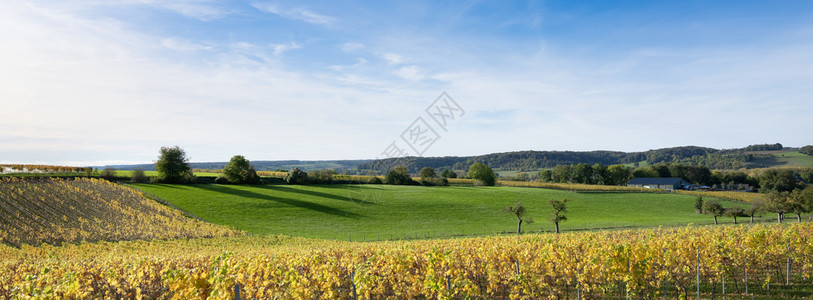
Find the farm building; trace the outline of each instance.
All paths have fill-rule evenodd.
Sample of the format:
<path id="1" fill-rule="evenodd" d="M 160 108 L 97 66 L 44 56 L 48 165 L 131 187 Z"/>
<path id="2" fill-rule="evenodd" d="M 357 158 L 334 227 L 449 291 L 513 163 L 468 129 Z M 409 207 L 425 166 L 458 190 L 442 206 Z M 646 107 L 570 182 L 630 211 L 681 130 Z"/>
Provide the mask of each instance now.
<path id="1" fill-rule="evenodd" d="M 670 190 L 680 189 L 689 184 L 681 178 L 634 178 L 627 183 L 627 186 L 634 187 L 654 188 Z"/>

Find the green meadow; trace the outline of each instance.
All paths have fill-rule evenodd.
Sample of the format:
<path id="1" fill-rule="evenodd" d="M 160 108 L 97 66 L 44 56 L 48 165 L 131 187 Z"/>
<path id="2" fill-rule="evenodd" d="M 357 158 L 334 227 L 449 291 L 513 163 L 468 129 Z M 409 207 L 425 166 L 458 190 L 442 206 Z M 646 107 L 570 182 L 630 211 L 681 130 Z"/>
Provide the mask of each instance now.
<path id="1" fill-rule="evenodd" d="M 255 234 L 275 234 L 332 239 L 384 239 L 410 237 L 435 237 L 453 235 L 477 235 L 516 232 L 517 217 L 501 211 L 505 207 L 513 204 L 518 200 L 524 204 L 533 223 L 522 225 L 525 232 L 553 231 L 554 226 L 547 220 L 552 211 L 547 202 L 551 199 L 568 199 L 568 220 L 560 225 L 563 231 L 663 226 L 682 226 L 690 223 L 699 224 L 713 224 L 712 217 L 695 213 L 693 206 L 694 197 L 689 195 L 649 193 L 585 193 L 535 188 L 497 187 L 434 187 L 378 185 L 267 185 L 249 186 L 202 184 L 191 185 L 133 184 L 133 186 L 158 197 L 209 222 L 231 226 Z M 748 204 L 718 199 L 724 207 L 746 207 Z M 720 217 L 721 223 L 732 223 L 733 219 Z"/>

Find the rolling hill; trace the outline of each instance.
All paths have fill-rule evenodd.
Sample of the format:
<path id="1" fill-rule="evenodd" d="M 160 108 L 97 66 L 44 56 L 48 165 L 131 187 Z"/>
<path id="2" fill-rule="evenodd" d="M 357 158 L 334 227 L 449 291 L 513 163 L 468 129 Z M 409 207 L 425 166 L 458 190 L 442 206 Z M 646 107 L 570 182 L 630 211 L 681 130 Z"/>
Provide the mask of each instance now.
<path id="1" fill-rule="evenodd" d="M 98 179 L 81 179 L 72 180 L 39 178 L 34 179 L 2 178 L 0 182 L 0 243 L 18 246 L 22 244 L 38 245 L 44 243 L 53 244 L 100 241 L 227 236 L 242 234 L 230 228 L 215 225 L 187 217 L 177 210 L 171 209 L 145 197 L 142 193 L 133 189 Z"/>

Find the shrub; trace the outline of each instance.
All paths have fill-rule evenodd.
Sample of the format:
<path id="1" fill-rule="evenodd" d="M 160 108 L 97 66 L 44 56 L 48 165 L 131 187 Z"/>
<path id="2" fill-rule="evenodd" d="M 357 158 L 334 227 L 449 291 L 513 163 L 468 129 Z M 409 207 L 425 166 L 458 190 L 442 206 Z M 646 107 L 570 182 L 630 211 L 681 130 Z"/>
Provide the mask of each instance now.
<path id="1" fill-rule="evenodd" d="M 110 167 L 106 167 L 108 168 L 103 169 L 100 174 L 100 177 L 107 180 L 114 180 L 116 172 L 115 173 L 115 168 Z"/>
<path id="2" fill-rule="evenodd" d="M 377 176 L 370 176 L 368 183 L 373 184 L 381 184 L 384 182 Z"/>
<path id="3" fill-rule="evenodd" d="M 419 171 L 419 175 L 421 179 L 421 184 L 428 186 L 436 185 L 437 184 L 435 178 L 436 180 L 437 175 L 434 169 L 429 167 L 424 167 Z"/>
<path id="4" fill-rule="evenodd" d="M 135 183 L 144 183 L 148 181 L 148 179 L 145 174 L 145 173 L 142 169 L 138 168 L 133 171 L 131 177 L 131 181 Z"/>
<path id="5" fill-rule="evenodd" d="M 243 182 L 247 184 L 257 184 L 261 183 L 261 179 L 258 175 L 254 167 L 250 166 L 246 171 L 244 175 Z"/>
<path id="6" fill-rule="evenodd" d="M 448 169 L 444 169 L 440 174 L 440 177 L 445 178 L 457 178 L 457 174 L 453 171 Z"/>
<path id="7" fill-rule="evenodd" d="M 415 182 L 411 177 L 408 170 L 405 166 L 396 166 L 386 174 L 385 179 L 385 183 L 393 185 L 408 185 L 415 184 Z"/>
<path id="8" fill-rule="evenodd" d="M 286 183 L 291 184 L 305 184 L 307 180 L 307 172 L 302 171 L 298 168 L 293 168 L 283 179 Z"/>
<path id="9" fill-rule="evenodd" d="M 214 182 L 217 184 L 228 184 L 229 182 L 228 178 L 226 176 L 222 175 L 221 175 L 217 177 Z"/>
<path id="10" fill-rule="evenodd" d="M 333 176 L 335 173 L 335 171 L 331 169 L 323 169 L 319 170 L 315 170 L 307 173 L 307 181 L 310 183 L 325 184 L 329 184 L 334 182 Z"/>

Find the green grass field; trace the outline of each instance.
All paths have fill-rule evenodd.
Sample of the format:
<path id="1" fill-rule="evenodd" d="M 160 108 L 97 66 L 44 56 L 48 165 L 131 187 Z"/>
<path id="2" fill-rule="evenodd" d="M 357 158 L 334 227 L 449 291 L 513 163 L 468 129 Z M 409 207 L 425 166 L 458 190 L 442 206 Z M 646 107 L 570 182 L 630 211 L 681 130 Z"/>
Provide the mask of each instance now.
<path id="1" fill-rule="evenodd" d="M 813 156 L 800 153 L 798 150 L 788 150 L 786 151 L 781 151 L 777 153 L 772 153 L 773 157 L 755 160 L 748 163 L 749 168 L 783 167 L 813 167 Z"/>
<path id="2" fill-rule="evenodd" d="M 523 231 L 552 231 L 554 226 L 547 220 L 551 211 L 547 200 L 568 198 L 568 221 L 561 224 L 562 230 L 573 230 L 629 227 L 672 226 L 714 223 L 711 217 L 694 213 L 693 196 L 673 194 L 637 193 L 582 193 L 534 188 L 496 187 L 437 187 L 370 185 L 326 185 L 304 186 L 276 185 L 246 186 L 222 185 L 167 185 L 133 184 L 137 188 L 157 196 L 210 222 L 232 226 L 256 234 L 281 234 L 306 237 L 347 239 L 352 235 L 354 239 L 385 239 L 407 236 L 424 236 L 489 234 L 516 231 L 516 217 L 500 211 L 506 206 L 511 205 L 518 199 L 524 203 L 530 216 L 538 222 L 523 225 Z M 744 207 L 748 204 L 720 200 L 724 207 Z M 731 223 L 733 219 L 720 217 L 720 222 Z"/>

